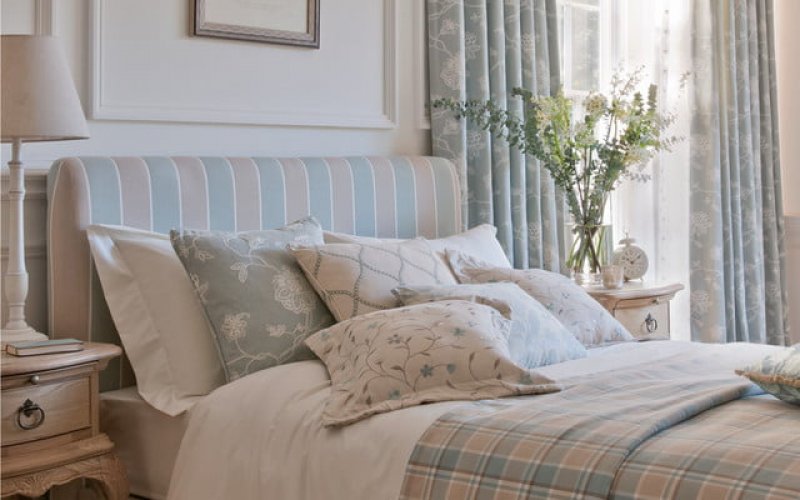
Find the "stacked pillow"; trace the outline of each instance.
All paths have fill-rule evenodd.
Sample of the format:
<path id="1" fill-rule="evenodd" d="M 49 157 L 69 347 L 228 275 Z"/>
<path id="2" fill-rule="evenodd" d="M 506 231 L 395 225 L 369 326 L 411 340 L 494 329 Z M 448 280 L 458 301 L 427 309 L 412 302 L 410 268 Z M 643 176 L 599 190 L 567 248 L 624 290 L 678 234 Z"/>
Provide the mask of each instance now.
<path id="1" fill-rule="evenodd" d="M 232 234 L 200 231 L 171 232 L 171 241 L 164 235 L 122 228 L 91 226 L 89 240 L 109 307 L 135 372 L 141 397 L 164 412 L 175 416 L 221 384 L 276 365 L 319 357 L 326 363 L 334 386 L 325 416 L 325 425 L 340 425 L 380 412 L 433 400 L 470 399 L 552 391 L 558 388 L 529 369 L 586 356 L 585 347 L 630 338 L 629 334 L 578 286 L 553 272 L 513 270 L 495 237 L 496 229 L 488 224 L 439 240 L 386 240 L 323 232 L 317 220 L 308 217 L 279 229 Z M 345 338 L 375 346 L 383 373 L 362 381 L 364 358 L 342 342 Z M 401 368 L 413 372 L 414 385 L 395 386 Z M 437 345 L 435 361 L 417 351 L 432 341 Z M 402 365 L 388 361 L 406 355 Z"/>
<path id="2" fill-rule="evenodd" d="M 592 347 L 614 342 L 634 340 L 632 335 L 599 303 L 595 300 L 581 287 L 563 275 L 539 269 L 509 269 L 492 266 L 472 256 L 457 252 L 448 251 L 448 260 L 453 273 L 461 283 L 477 284 L 499 282 L 510 282 L 516 284 L 545 307 L 586 347 Z"/>
<path id="3" fill-rule="evenodd" d="M 547 309 L 521 289 L 518 285 L 508 282 L 501 283 L 465 284 L 448 286 L 398 287 L 393 291 L 405 305 L 409 305 L 446 300 L 466 300 L 492 306 L 501 311 L 508 311 L 507 315 L 511 322 L 511 327 L 508 339 L 509 354 L 513 362 L 522 367 L 530 369 L 542 366 L 585 357 L 587 353 L 584 347 Z"/>

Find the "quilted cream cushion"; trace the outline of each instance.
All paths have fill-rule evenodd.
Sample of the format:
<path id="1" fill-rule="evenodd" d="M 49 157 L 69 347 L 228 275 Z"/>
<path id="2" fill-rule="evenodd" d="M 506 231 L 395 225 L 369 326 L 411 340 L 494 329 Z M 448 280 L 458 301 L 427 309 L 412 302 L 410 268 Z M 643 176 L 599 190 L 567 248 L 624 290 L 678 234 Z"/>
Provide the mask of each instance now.
<path id="1" fill-rule="evenodd" d="M 428 240 L 432 248 L 444 257 L 447 250 L 458 251 L 470 255 L 495 266 L 508 268 L 512 267 L 506 255 L 496 237 L 497 228 L 489 224 L 481 224 L 461 233 L 441 238 Z M 348 234 L 325 231 L 324 236 L 325 243 L 358 243 L 373 244 L 383 242 L 399 242 L 404 240 L 396 239 L 385 239 L 352 235 Z"/>
<path id="2" fill-rule="evenodd" d="M 452 271 L 461 283 L 472 283 L 511 282 L 516 284 L 545 307 L 586 347 L 600 346 L 607 343 L 633 340 L 631 334 L 601 305 L 595 300 L 581 287 L 563 275 L 539 269 L 508 269 L 493 267 L 470 256 L 456 252 L 448 252 L 448 258 Z"/>
<path id="3" fill-rule="evenodd" d="M 416 305 L 365 314 L 339 323 L 308 338 L 306 342 L 326 365 L 332 381 L 332 390 L 323 410 L 322 422 L 327 426 L 348 424 L 375 414 L 434 401 L 489 399 L 506 396 L 552 392 L 559 389 L 551 380 L 513 364 L 509 358 L 507 345 L 510 323 L 497 309 L 476 303 L 455 300 Z"/>
<path id="4" fill-rule="evenodd" d="M 445 286 L 397 287 L 394 292 L 405 305 L 446 300 L 467 300 L 492 306 L 500 301 L 509 308 L 509 318 L 512 322 L 508 342 L 511 359 L 517 364 L 525 368 L 533 368 L 585 357 L 587 352 L 583 345 L 543 306 L 514 283 L 489 283 L 472 285 L 466 284 Z"/>
<path id="5" fill-rule="evenodd" d="M 456 282 L 443 259 L 437 255 L 425 240 L 418 239 L 395 242 L 380 242 L 372 244 L 331 244 L 312 247 L 295 247 L 291 249 L 308 279 L 325 302 L 336 319 L 342 321 L 358 315 L 399 306 L 401 302 L 390 292 L 394 287 L 405 285 L 423 285 L 452 284 Z"/>
<path id="6" fill-rule="evenodd" d="M 294 361 L 313 359 L 313 355 L 303 342 L 307 336 L 332 324 L 333 319 L 286 248 L 289 243 L 313 244 L 322 242 L 322 229 L 314 218 L 307 218 L 279 229 L 236 233 L 186 231 L 182 233 L 172 232 L 173 245 L 189 276 L 213 329 L 228 382 L 259 370 Z"/>
<path id="7" fill-rule="evenodd" d="M 748 378 L 767 392 L 782 400 L 800 406 L 800 344 L 799 344 L 768 356 L 755 365 L 742 370 L 736 370 L 737 373 Z"/>

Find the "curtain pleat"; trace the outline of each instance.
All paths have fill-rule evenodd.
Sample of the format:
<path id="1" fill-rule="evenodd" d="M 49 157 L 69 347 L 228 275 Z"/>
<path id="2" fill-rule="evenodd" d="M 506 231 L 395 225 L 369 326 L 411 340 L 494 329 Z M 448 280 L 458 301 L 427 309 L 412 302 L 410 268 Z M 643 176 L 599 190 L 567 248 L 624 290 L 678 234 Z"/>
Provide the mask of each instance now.
<path id="1" fill-rule="evenodd" d="M 691 239 L 690 244 L 692 315 L 692 339 L 714 342 L 744 341 L 784 345 L 788 339 L 787 296 L 776 102 L 776 81 L 773 38 L 773 9 L 771 0 L 695 0 L 693 21 L 694 25 L 693 116 L 690 141 L 691 159 Z"/>
<path id="2" fill-rule="evenodd" d="M 521 114 L 523 102 L 511 96 L 512 88 L 521 86 L 541 94 L 550 94 L 560 88 L 556 0 L 512 0 L 498 1 L 476 0 L 427 0 L 430 95 L 432 100 L 443 97 L 484 101 L 489 99 Z M 553 182 L 537 162 L 472 124 L 455 119 L 451 112 L 434 109 L 431 113 L 433 154 L 453 160 L 460 168 L 464 206 L 463 219 L 471 226 L 487 222 L 498 227 L 498 239 L 516 267 L 535 267 L 558 271 L 562 270 L 565 247 L 563 196 L 556 192 Z"/>

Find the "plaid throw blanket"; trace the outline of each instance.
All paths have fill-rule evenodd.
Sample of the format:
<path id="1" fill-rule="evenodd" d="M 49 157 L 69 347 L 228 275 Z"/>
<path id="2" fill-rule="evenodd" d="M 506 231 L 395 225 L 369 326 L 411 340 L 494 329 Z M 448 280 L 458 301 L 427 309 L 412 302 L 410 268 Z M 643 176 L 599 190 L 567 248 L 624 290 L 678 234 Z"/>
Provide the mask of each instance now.
<path id="1" fill-rule="evenodd" d="M 702 372 L 702 362 L 674 363 L 657 368 L 621 370 L 579 382 L 557 394 L 468 403 L 440 417 L 421 437 L 409 459 L 401 495 L 405 499 L 431 499 L 616 498 L 781 498 L 800 498 L 800 411 L 786 404 L 762 398 L 738 400 L 754 387 L 748 382 L 735 376 L 699 377 L 690 373 Z"/>

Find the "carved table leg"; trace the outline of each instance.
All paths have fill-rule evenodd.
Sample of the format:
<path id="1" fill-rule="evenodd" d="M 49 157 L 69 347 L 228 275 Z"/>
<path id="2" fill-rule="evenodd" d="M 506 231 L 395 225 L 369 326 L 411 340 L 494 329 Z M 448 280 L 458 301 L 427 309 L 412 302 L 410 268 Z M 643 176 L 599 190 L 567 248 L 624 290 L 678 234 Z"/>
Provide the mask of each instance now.
<path id="1" fill-rule="evenodd" d="M 128 486 L 125 468 L 115 454 L 111 453 L 97 457 L 98 463 L 96 468 L 86 473 L 83 477 L 94 480 L 98 483 L 105 499 L 110 500 L 127 500 L 129 495 Z"/>
<path id="2" fill-rule="evenodd" d="M 30 497 L 36 497 L 42 495 L 53 486 L 64 484 L 80 478 L 91 479 L 97 481 L 106 499 L 111 500 L 126 500 L 128 496 L 128 487 L 126 473 L 124 467 L 114 453 L 107 453 L 102 455 L 92 457 L 58 467 L 25 475 L 3 479 L 2 495 L 19 494 Z"/>

